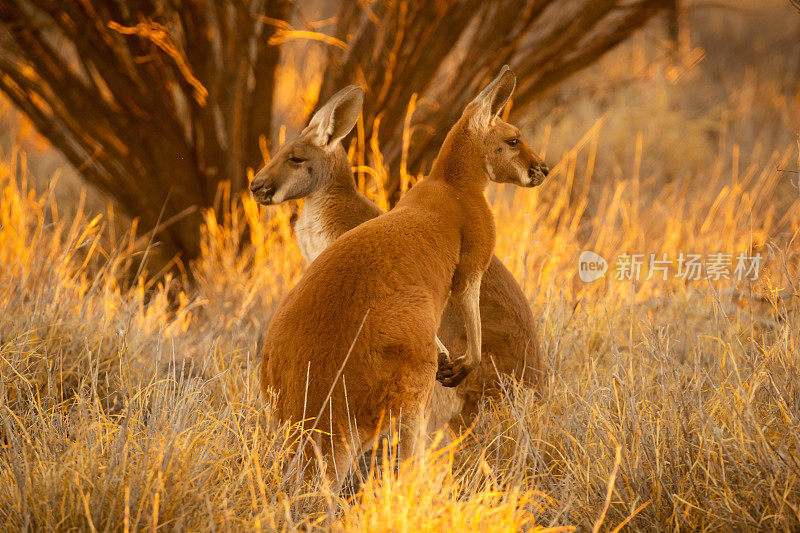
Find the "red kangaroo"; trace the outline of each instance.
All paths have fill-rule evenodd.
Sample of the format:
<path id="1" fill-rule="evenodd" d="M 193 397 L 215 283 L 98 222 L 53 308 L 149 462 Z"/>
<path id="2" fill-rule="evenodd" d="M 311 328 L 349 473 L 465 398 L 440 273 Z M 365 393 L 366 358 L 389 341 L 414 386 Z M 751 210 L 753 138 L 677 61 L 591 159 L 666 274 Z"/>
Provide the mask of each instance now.
<path id="1" fill-rule="evenodd" d="M 298 221 L 299 228 L 312 228 L 299 238 L 306 257 L 319 253 L 303 277 L 279 305 L 268 328 L 263 350 L 262 387 L 277 392 L 275 407 L 279 418 L 296 421 L 324 413 L 317 425 L 331 436 L 315 439 L 324 456 L 333 459 L 335 479 L 339 484 L 348 472 L 353 455 L 395 423 L 400 427 L 400 455 L 405 458 L 413 451 L 431 400 L 436 378 L 447 387 L 455 387 L 480 364 L 482 351 L 496 357 L 504 351 L 501 343 L 489 350 L 482 340 L 480 312 L 486 308 L 491 316 L 511 315 L 516 322 L 529 324 L 522 339 L 509 335 L 505 323 L 486 329 L 521 354 L 509 365 L 497 364 L 501 371 L 540 367 L 538 345 L 526 300 L 508 272 L 492 255 L 495 236 L 493 216 L 482 191 L 489 180 L 531 187 L 542 183 L 548 169 L 524 142 L 518 129 L 497 117 L 513 91 L 516 77 L 507 67 L 471 102 L 446 138 L 428 177 L 411 189 L 390 212 L 371 219 L 380 211 L 365 206 L 356 217 L 369 219 L 350 230 L 354 218 L 335 214 L 354 212 L 352 208 L 329 211 L 312 209 L 319 198 L 331 205 L 349 196 L 341 205 L 367 206 L 355 190 L 340 139 L 352 129 L 363 99 L 359 88 L 345 88 L 318 112 L 298 140 L 281 149 L 250 186 L 257 201 L 268 204 L 306 196 L 306 210 Z M 496 375 L 493 365 L 474 384 L 455 396 L 461 409 L 474 409 L 488 375 Z M 494 282 L 492 307 L 478 308 L 483 273 L 494 265 Z M 437 350 L 436 335 L 442 324 L 444 340 L 461 356 L 452 360 Z M 275 180 L 276 169 L 287 164 L 294 179 Z M 505 296 L 510 281 L 517 291 Z M 441 319 L 450 297 L 448 313 Z"/>

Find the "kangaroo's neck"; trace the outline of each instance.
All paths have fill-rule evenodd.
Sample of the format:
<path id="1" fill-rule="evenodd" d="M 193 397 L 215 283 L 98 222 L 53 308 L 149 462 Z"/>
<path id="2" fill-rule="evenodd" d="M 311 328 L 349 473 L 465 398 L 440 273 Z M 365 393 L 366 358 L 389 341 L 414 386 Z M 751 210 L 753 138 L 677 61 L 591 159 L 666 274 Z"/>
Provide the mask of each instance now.
<path id="1" fill-rule="evenodd" d="M 330 204 L 333 202 L 351 199 L 358 195 L 357 189 L 350 165 L 343 147 L 340 145 L 335 148 L 331 158 L 330 174 L 325 181 L 324 185 L 304 198 L 304 212 L 308 211 L 310 215 L 324 213 L 334 207 Z"/>
<path id="2" fill-rule="evenodd" d="M 478 192 L 482 194 L 489 177 L 482 144 L 474 132 L 469 130 L 467 120 L 461 119 L 453 127 L 445 139 L 432 167 L 428 178 L 442 180 L 464 191 Z"/>
<path id="3" fill-rule="evenodd" d="M 340 235 L 366 221 L 379 215 L 381 211 L 365 197 L 358 192 L 349 162 L 342 147 L 338 147 L 332 156 L 330 175 L 325 185 L 304 198 L 303 209 L 296 222 L 294 228 L 302 254 L 308 263 L 312 261 Z"/>

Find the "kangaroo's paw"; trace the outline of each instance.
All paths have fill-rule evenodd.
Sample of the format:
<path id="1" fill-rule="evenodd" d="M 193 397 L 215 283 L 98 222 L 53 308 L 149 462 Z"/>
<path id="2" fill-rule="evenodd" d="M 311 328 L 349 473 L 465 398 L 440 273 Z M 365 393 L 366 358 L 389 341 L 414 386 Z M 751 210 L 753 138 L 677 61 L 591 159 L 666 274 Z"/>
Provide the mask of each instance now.
<path id="1" fill-rule="evenodd" d="M 439 354 L 438 365 L 438 369 L 436 374 L 436 378 L 444 387 L 454 387 L 461 383 L 467 376 L 474 366 L 466 364 L 466 358 L 463 356 L 451 361 L 450 357 L 443 354 Z"/>

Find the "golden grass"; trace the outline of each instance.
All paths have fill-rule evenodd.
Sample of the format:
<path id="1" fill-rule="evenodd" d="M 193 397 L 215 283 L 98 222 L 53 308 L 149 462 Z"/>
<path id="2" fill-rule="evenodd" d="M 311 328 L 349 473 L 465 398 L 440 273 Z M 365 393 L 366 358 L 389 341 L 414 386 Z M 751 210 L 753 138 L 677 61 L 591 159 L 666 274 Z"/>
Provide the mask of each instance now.
<path id="1" fill-rule="evenodd" d="M 11 530 L 293 530 L 302 527 L 353 531 L 540 530 L 795 530 L 800 528 L 800 332 L 799 277 L 800 200 L 790 170 L 799 167 L 797 144 L 743 149 L 730 143 L 705 144 L 697 123 L 668 116 L 665 129 L 685 128 L 685 135 L 668 138 L 676 154 L 691 154 L 691 165 L 672 172 L 669 150 L 651 132 L 622 134 L 619 112 L 604 122 L 568 128 L 579 141 L 563 151 L 548 182 L 537 190 L 491 189 L 498 230 L 497 253 L 521 282 L 539 319 L 548 372 L 541 398 L 509 381 L 503 399 L 486 403 L 472 430 L 451 445 L 422 451 L 417 458 L 365 482 L 356 498 L 331 494 L 322 479 L 304 487 L 288 470 L 295 441 L 290 428 L 272 426 L 268 404 L 259 391 L 257 341 L 279 299 L 302 273 L 302 259 L 290 233 L 288 208 L 261 209 L 248 198 L 218 218 L 209 212 L 203 225 L 203 254 L 193 265 L 194 286 L 169 276 L 156 278 L 140 267 L 147 242 L 132 229 L 120 237 L 107 217 L 91 214 L 80 204 L 65 217 L 51 192 L 34 193 L 16 152 L 0 160 L 0 522 Z M 668 254 L 674 261 L 680 253 L 761 253 L 766 259 L 758 281 L 654 279 L 635 282 L 614 279 L 614 259 L 621 253 Z M 350 154 L 368 194 L 382 203 L 380 139 L 359 139 Z M 607 278 L 586 285 L 577 277 L 577 256 L 591 249 L 612 262 Z M 603 154 L 610 137 L 625 158 L 612 173 Z M 800 117 L 800 101 L 780 101 L 781 107 Z M 649 166 L 648 150 L 658 152 L 658 166 Z M 737 93 L 727 105 L 742 110 Z M 694 144 L 688 152 L 679 144 L 683 138 Z"/>
<path id="2" fill-rule="evenodd" d="M 543 400 L 509 382 L 505 400 L 489 405 L 463 442 L 439 452 L 428 451 L 394 475 L 367 482 L 360 497 L 347 501 L 326 493 L 323 486 L 302 487 L 285 474 L 292 443 L 285 428 L 272 430 L 257 384 L 256 340 L 276 302 L 301 272 L 300 256 L 288 230 L 287 210 L 260 211 L 249 198 L 219 221 L 209 214 L 205 222 L 203 257 L 194 266 L 198 286 L 187 294 L 172 278 L 153 284 L 144 275 L 129 287 L 122 280 L 141 258 L 128 235 L 109 252 L 102 219 L 79 214 L 71 220 L 60 220 L 47 195 L 37 196 L 14 179 L 18 170 L 9 162 L 0 163 L 0 306 L 1 429 L 0 513 L 10 527 L 146 530 L 152 526 L 191 529 L 291 529 L 302 525 L 350 530 L 518 529 L 550 524 L 591 527 L 602 514 L 618 448 L 620 459 L 603 524 L 609 528 L 629 519 L 636 529 L 785 528 L 798 526 L 798 329 L 796 238 L 800 201 L 776 195 L 781 183 L 773 164 L 733 181 L 720 177 L 692 195 L 679 183 L 663 185 L 633 178 L 589 186 L 591 175 L 576 180 L 575 161 L 590 149 L 566 153 L 548 187 L 495 200 L 500 231 L 498 254 L 521 277 L 540 317 L 549 372 Z M 732 253 L 757 249 L 770 256 L 762 279 L 739 290 L 759 296 L 738 299 L 727 282 L 653 280 L 636 285 L 609 277 L 588 285 L 576 280 L 576 255 L 589 248 L 611 259 L 621 251 Z M 601 189 L 591 217 L 586 214 L 589 190 Z M 775 154 L 775 165 L 790 167 L 787 155 Z M 247 244 L 238 240 L 244 226 L 251 228 Z"/>

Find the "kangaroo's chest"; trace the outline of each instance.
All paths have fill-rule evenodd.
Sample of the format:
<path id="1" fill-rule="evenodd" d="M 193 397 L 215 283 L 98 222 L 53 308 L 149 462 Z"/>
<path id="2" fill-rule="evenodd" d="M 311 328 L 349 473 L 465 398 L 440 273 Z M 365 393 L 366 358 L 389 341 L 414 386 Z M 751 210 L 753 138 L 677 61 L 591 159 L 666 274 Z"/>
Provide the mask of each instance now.
<path id="1" fill-rule="evenodd" d="M 313 212 L 309 214 L 305 208 L 297 218 L 294 228 L 297 239 L 298 245 L 305 260 L 309 264 L 337 238 L 330 230 L 325 223 L 322 216 Z"/>

